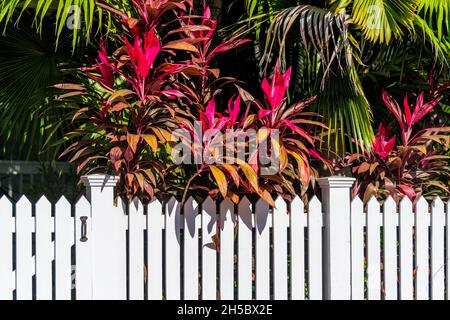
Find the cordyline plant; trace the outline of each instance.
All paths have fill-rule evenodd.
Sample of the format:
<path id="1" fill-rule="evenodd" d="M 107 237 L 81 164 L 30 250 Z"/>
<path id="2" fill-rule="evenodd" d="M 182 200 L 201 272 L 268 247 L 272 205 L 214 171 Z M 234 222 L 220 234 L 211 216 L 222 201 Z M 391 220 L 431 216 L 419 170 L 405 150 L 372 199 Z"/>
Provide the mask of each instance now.
<path id="1" fill-rule="evenodd" d="M 400 128 L 400 141 L 398 145 L 396 137 L 391 135 L 390 125 L 381 124 L 378 133 L 375 138 L 372 151 L 365 151 L 364 155 L 356 154 L 347 157 L 348 164 L 353 167 L 353 173 L 358 176 L 357 182 L 353 192 L 355 196 L 359 194 L 367 201 L 373 196 L 383 199 L 390 195 L 397 200 L 407 195 L 413 201 L 422 196 L 433 196 L 437 188 L 441 190 L 446 194 L 450 193 L 448 183 L 442 182 L 442 177 L 448 179 L 450 173 L 448 164 L 450 157 L 443 155 L 441 151 L 436 149 L 437 144 L 447 150 L 450 144 L 450 137 L 442 133 L 450 131 L 450 127 L 427 128 L 419 130 L 414 129 L 418 122 L 431 112 L 436 105 L 440 102 L 440 98 L 424 103 L 425 93 L 421 93 L 417 96 L 415 105 L 412 109 L 406 94 L 402 108 L 387 92 L 383 92 L 383 100 L 385 104 L 395 117 Z"/>
<path id="2" fill-rule="evenodd" d="M 128 198 L 138 196 L 144 199 L 152 199 L 156 192 L 178 194 L 188 185 L 185 168 L 171 165 L 170 142 L 173 131 L 182 124 L 199 119 L 206 110 L 206 106 L 221 90 L 222 85 L 235 80 L 230 78 L 220 78 L 220 72 L 212 67 L 215 56 L 239 46 L 247 41 L 232 39 L 214 46 L 213 39 L 217 22 L 210 19 L 210 9 L 205 7 L 203 16 L 191 16 L 186 13 L 192 9 L 192 1 L 133 1 L 135 14 L 131 15 L 113 8 L 103 6 L 112 12 L 120 29 L 111 45 L 101 44 L 97 60 L 93 66 L 81 69 L 84 75 L 84 84 L 63 84 L 56 87 L 70 91 L 60 97 L 77 99 L 80 107 L 72 118 L 79 128 L 67 136 L 78 138 L 62 155 L 72 154 L 71 161 L 78 163 L 78 173 L 106 172 L 121 176 L 120 188 Z M 213 185 L 222 181 L 212 180 Z"/>
<path id="3" fill-rule="evenodd" d="M 168 15 L 177 20 L 177 11 L 186 12 L 192 5 L 192 1 L 133 1 L 137 17 L 132 17 L 123 12 L 107 7 L 113 14 L 120 29 L 113 43 L 114 53 L 110 55 L 102 42 L 98 60 L 94 66 L 81 69 L 91 81 L 86 81 L 84 86 L 65 84 L 58 87 L 72 91 L 62 97 L 79 95 L 81 103 L 73 119 L 78 125 L 78 129 L 68 136 L 82 136 L 62 154 L 72 154 L 71 161 L 78 163 L 78 173 L 106 172 L 121 176 L 121 188 L 128 197 L 136 196 L 153 197 L 157 187 L 164 186 L 163 173 L 166 166 L 160 155 L 160 151 L 171 136 L 171 131 L 176 125 L 175 116 L 177 108 L 176 100 L 184 95 L 171 84 L 176 80 L 177 74 L 187 67 L 173 62 L 174 50 L 184 50 L 182 46 L 174 46 L 174 40 L 170 39 L 166 43 L 162 43 L 163 32 L 171 33 L 164 29 Z"/>
<path id="4" fill-rule="evenodd" d="M 240 95 L 229 100 L 227 110 L 223 113 L 217 112 L 215 99 L 210 100 L 204 112 L 200 111 L 199 118 L 203 132 L 212 132 L 202 137 L 195 131 L 194 122 L 185 121 L 181 125 L 188 133 L 189 139 L 183 139 L 191 152 L 193 158 L 202 160 L 190 167 L 183 165 L 184 170 L 189 171 L 189 182 L 184 186 L 184 200 L 189 190 L 203 190 L 213 196 L 219 193 L 224 197 L 230 197 L 233 201 L 238 202 L 239 196 L 256 194 L 274 206 L 273 195 L 280 195 L 288 199 L 298 194 L 304 195 L 317 173 L 310 165 L 310 158 L 314 158 L 328 164 L 314 148 L 316 138 L 309 134 L 311 127 L 325 125 L 307 118 L 319 115 L 304 110 L 308 104 L 314 101 L 315 97 L 288 106 L 286 93 L 290 80 L 291 68 L 283 74 L 277 65 L 273 75 L 268 79 L 263 79 L 262 88 L 265 97 L 264 102 L 259 102 L 243 89 L 238 87 Z M 260 155 L 261 148 L 250 148 L 251 144 L 255 146 L 265 145 L 276 163 L 271 163 L 273 171 L 267 174 L 262 174 L 263 168 L 259 160 L 270 155 Z M 209 178 L 217 183 L 217 188 L 210 189 L 204 181 Z M 210 162 L 218 156 L 225 155 L 222 162 Z M 231 140 L 237 143 L 226 143 Z M 249 130 L 255 134 L 249 135 Z"/>

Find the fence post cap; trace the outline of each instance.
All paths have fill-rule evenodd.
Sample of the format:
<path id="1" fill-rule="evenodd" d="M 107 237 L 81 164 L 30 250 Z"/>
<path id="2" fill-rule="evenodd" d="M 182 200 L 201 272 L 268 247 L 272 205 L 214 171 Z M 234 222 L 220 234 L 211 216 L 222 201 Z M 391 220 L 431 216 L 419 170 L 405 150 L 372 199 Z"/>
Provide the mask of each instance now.
<path id="1" fill-rule="evenodd" d="M 356 179 L 351 177 L 337 176 L 331 176 L 333 177 L 328 177 L 317 179 L 318 183 L 321 188 L 351 188 L 356 180 Z"/>
<path id="2" fill-rule="evenodd" d="M 120 179 L 119 177 L 105 174 L 93 174 L 89 175 L 83 176 L 81 178 L 82 183 L 87 187 L 115 187 L 119 181 Z"/>

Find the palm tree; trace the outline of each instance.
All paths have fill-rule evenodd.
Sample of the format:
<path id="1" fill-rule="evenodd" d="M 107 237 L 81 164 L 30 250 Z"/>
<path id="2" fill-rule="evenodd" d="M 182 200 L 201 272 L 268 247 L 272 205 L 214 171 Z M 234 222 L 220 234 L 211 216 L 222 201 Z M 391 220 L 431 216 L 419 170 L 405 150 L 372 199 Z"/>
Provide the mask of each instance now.
<path id="1" fill-rule="evenodd" d="M 372 93 L 374 85 L 389 83 L 393 72 L 399 74 L 399 80 L 403 79 L 405 71 L 415 70 L 417 74 L 423 76 L 437 65 L 443 68 L 447 66 L 447 56 L 450 50 L 449 33 L 449 16 L 450 0 L 333 0 L 311 1 L 273 0 L 244 0 L 245 14 L 241 20 L 223 31 L 246 35 L 252 31 L 256 34 L 255 51 L 261 58 L 261 73 L 265 72 L 279 59 L 283 66 L 293 65 L 295 84 L 291 94 L 294 99 L 303 95 L 319 94 L 316 106 L 318 112 L 324 116 L 329 127 L 328 132 L 323 132 L 328 148 L 343 151 L 348 147 L 363 145 L 369 148 L 373 139 L 373 134 L 371 122 L 373 117 Z"/>

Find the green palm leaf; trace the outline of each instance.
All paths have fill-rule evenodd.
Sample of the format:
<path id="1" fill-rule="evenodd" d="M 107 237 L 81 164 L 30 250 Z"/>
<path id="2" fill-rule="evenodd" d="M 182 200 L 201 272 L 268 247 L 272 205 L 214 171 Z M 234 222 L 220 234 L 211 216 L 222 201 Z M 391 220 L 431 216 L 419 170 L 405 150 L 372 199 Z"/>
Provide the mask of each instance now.
<path id="1" fill-rule="evenodd" d="M 302 73 L 315 79 L 316 92 L 320 92 L 316 110 L 324 116 L 329 128 L 325 135 L 328 147 L 343 152 L 349 144 L 351 149 L 353 142 L 357 142 L 356 146 L 362 145 L 369 149 L 374 136 L 371 127 L 370 106 L 363 92 L 354 61 L 359 59 L 353 47 L 348 28 L 349 17 L 345 14 L 335 13 L 309 5 L 301 5 L 280 11 L 271 23 L 268 29 L 264 57 L 262 61 L 265 69 L 272 60 L 275 54 L 285 67 L 287 65 L 286 58 L 290 56 L 285 49 L 295 43 L 305 48 L 307 66 L 316 54 L 320 63 L 319 68 L 312 68 Z M 303 81 L 301 78 L 296 81 Z"/>
<path id="2" fill-rule="evenodd" d="M 62 81 L 64 75 L 59 71 L 58 63 L 68 59 L 71 55 L 70 45 L 65 45 L 68 41 L 61 41 L 62 49 L 56 54 L 54 50 L 54 44 L 55 38 L 49 22 L 44 22 L 40 36 L 28 25 L 20 25 L 20 28 L 10 28 L 7 37 L 0 38 L 0 145 L 2 157 L 38 160 L 46 140 L 58 139 L 63 134 L 62 129 L 67 113 L 62 106 L 57 108 L 48 109 L 54 93 L 48 87 Z M 52 158 L 52 154 L 47 154 L 47 158 Z"/>
<path id="3" fill-rule="evenodd" d="M 102 9 L 98 4 L 97 0 L 7 0 L 3 0 L 0 4 L 0 24 L 3 24 L 3 30 L 5 31 L 11 22 L 18 22 L 21 18 L 22 14 L 28 9 L 34 12 L 34 17 L 33 24 L 39 32 L 42 32 L 42 27 L 46 17 L 51 16 L 56 17 L 55 29 L 56 33 L 56 44 L 58 44 L 63 30 L 67 29 L 72 31 L 72 45 L 74 49 L 81 38 L 89 41 L 94 28 L 94 22 L 96 19 L 100 22 L 104 13 Z M 110 2 L 116 5 L 126 5 L 129 1 L 105 1 L 106 3 Z M 101 23 L 99 23 L 97 28 L 101 28 Z"/>
<path id="4" fill-rule="evenodd" d="M 404 34 L 404 30 L 411 32 L 414 30 L 413 23 L 416 17 L 416 12 L 418 4 L 418 0 L 353 0 L 352 17 L 354 23 L 361 27 L 363 34 L 368 41 L 380 43 L 389 43 L 394 38 L 398 38 Z"/>

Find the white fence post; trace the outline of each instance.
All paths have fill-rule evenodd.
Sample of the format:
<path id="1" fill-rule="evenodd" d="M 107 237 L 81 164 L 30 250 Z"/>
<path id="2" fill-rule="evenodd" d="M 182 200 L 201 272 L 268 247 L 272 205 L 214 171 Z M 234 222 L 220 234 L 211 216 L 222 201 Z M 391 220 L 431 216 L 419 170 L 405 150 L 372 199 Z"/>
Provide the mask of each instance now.
<path id="1" fill-rule="evenodd" d="M 113 203 L 114 189 L 118 181 L 117 177 L 99 174 L 82 177 L 82 181 L 87 188 L 87 196 L 91 203 L 91 234 L 87 234 L 88 241 L 92 241 L 92 296 L 94 300 L 123 300 L 127 298 L 126 281 L 126 231 L 124 227 L 124 213 L 121 207 L 115 207 Z"/>
<path id="2" fill-rule="evenodd" d="M 355 179 L 346 177 L 328 177 L 319 179 L 318 182 L 322 190 L 322 203 L 324 215 L 324 220 L 325 234 L 323 246 L 324 258 L 323 282 L 324 290 L 324 299 L 335 300 L 351 300 L 351 254 L 350 231 L 350 224 L 351 204 L 350 189 L 353 185 Z"/>

